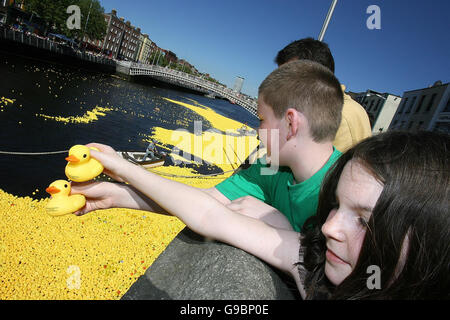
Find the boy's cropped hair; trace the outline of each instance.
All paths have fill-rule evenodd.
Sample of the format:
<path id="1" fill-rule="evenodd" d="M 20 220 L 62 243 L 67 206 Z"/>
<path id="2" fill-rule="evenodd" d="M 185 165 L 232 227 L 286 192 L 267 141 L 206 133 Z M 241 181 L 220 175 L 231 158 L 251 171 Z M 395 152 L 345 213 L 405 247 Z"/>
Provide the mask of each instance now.
<path id="1" fill-rule="evenodd" d="M 306 38 L 304 39 L 298 40 L 291 43 L 284 48 L 280 51 L 278 53 L 275 59 L 276 64 L 280 66 L 290 61 L 298 59 L 300 60 L 304 59 L 314 61 L 319 63 L 327 67 L 334 73 L 335 70 L 334 59 L 329 48 L 327 44 L 318 40 L 311 38 Z"/>
<path id="2" fill-rule="evenodd" d="M 309 131 L 314 141 L 319 143 L 334 140 L 337 131 L 341 122 L 341 116 L 343 104 L 343 93 L 339 81 L 330 70 L 316 62 L 305 60 L 297 60 L 284 64 L 272 72 L 262 83 L 259 88 L 259 96 L 265 103 L 273 109 L 275 115 L 279 118 L 283 117 L 288 108 L 293 108 L 304 114 L 308 121 L 310 126 Z"/>

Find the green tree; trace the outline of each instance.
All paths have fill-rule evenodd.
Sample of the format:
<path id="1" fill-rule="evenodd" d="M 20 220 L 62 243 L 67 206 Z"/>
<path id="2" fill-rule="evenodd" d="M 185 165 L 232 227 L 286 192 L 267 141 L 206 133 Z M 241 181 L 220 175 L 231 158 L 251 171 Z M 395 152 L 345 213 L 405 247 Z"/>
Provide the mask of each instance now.
<path id="1" fill-rule="evenodd" d="M 80 4 L 80 8 L 82 13 L 82 23 L 81 27 L 83 32 L 85 27 L 86 36 L 93 40 L 101 40 L 105 37 L 107 30 L 107 24 L 105 20 L 104 13 L 104 9 L 100 4 L 99 0 L 79 0 Z M 86 21 L 89 14 L 89 19 L 87 25 L 86 25 Z"/>
<path id="2" fill-rule="evenodd" d="M 152 64 L 158 65 L 164 67 L 168 65 L 169 65 L 169 61 L 165 58 L 164 53 L 158 50 L 154 50 L 151 54 L 149 59 L 149 63 Z"/>
<path id="3" fill-rule="evenodd" d="M 39 15 L 47 24 L 47 31 L 50 32 L 63 34 L 71 38 L 82 39 L 84 32 L 91 40 L 100 40 L 104 38 L 106 34 L 107 25 L 104 16 L 104 9 L 100 4 L 99 0 L 25 0 L 25 11 Z M 70 15 L 66 10 L 71 5 L 76 5 L 80 7 L 81 15 L 81 22 L 80 29 L 69 30 L 67 27 L 67 20 Z M 89 15 L 89 19 L 87 25 L 86 24 Z"/>

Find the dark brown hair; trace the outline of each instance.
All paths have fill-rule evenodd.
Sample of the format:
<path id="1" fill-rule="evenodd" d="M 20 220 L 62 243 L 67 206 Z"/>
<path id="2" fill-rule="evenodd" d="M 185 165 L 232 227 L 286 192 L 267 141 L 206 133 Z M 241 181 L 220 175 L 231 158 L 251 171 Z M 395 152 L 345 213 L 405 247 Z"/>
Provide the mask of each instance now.
<path id="1" fill-rule="evenodd" d="M 280 66 L 290 61 L 297 59 L 304 59 L 313 61 L 317 62 L 326 67 L 334 73 L 335 69 L 334 59 L 329 48 L 327 44 L 309 37 L 309 38 L 302 39 L 292 42 L 283 49 L 279 51 L 275 59 L 276 64 Z"/>
<path id="2" fill-rule="evenodd" d="M 305 251 L 304 263 L 307 273 L 305 284 L 309 298 L 360 299 L 449 299 L 450 277 L 450 215 L 449 206 L 450 184 L 450 135 L 430 132 L 387 132 L 367 139 L 350 149 L 340 157 L 328 173 L 322 185 L 317 214 L 306 221 L 303 231 L 304 237 L 302 244 Z M 346 164 L 350 160 L 357 161 L 385 186 L 373 210 L 357 264 L 351 274 L 338 286 L 332 286 L 326 278 L 324 272 L 326 244 L 321 229 L 326 220 L 335 200 L 335 193 L 340 176 Z M 366 269 L 372 265 L 379 266 L 381 270 L 381 290 L 369 289 L 367 285 L 368 274 Z M 405 240 L 407 243 L 404 264 L 399 269 L 399 260 Z"/>
<path id="3" fill-rule="evenodd" d="M 307 60 L 297 60 L 285 64 L 272 72 L 262 83 L 259 88 L 259 95 L 265 103 L 273 109 L 275 115 L 279 118 L 283 117 L 288 108 L 293 108 L 304 114 L 308 121 L 311 136 L 316 142 L 333 141 L 341 121 L 341 115 L 343 104 L 343 93 L 339 82 L 332 72 L 323 66 L 315 62 Z"/>

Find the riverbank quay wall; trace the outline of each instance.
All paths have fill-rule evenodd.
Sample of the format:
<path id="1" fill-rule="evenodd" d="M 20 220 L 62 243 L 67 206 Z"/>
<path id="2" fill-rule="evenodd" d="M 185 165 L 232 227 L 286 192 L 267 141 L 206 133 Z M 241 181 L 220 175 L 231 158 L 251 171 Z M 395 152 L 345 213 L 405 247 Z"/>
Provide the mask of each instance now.
<path id="1" fill-rule="evenodd" d="M 26 34 L 22 32 L 9 29 L 5 27 L 0 27 L 0 51 L 7 53 L 34 59 L 49 61 L 53 63 L 59 63 L 71 66 L 104 73 L 112 74 L 116 74 L 116 63 L 114 60 L 95 55 L 85 52 L 78 51 L 67 45 L 63 45 L 44 38 L 39 37 L 31 34 Z"/>

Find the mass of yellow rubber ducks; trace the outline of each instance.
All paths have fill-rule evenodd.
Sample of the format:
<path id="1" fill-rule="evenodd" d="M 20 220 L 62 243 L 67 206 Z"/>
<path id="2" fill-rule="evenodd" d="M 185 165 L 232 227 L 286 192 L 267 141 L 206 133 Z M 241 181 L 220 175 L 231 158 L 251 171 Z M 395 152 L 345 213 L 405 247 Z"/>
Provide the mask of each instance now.
<path id="1" fill-rule="evenodd" d="M 9 99 L 4 97 L 1 97 L 1 102 L 5 104 L 6 105 L 9 103 L 13 104 L 14 102 L 14 100 L 13 99 Z"/>
<path id="2" fill-rule="evenodd" d="M 58 197 L 69 201 L 64 204 L 71 203 L 72 195 L 67 196 L 65 184 L 49 186 L 51 198 L 38 199 L 12 195 L 0 189 L 0 286 L 0 300 L 82 299 L 95 300 L 119 299 L 149 267 L 178 233 L 186 226 L 176 217 L 156 214 L 146 211 L 118 208 L 100 210 L 78 217 L 68 214 L 55 217 L 45 212 L 50 201 L 55 204 Z M 212 163 L 216 161 L 223 174 L 199 178 L 199 172 L 194 165 L 178 165 L 161 166 L 151 171 L 169 178 L 199 188 L 210 188 L 229 176 L 238 157 L 242 161 L 248 154 L 241 154 L 240 146 L 247 142 L 246 153 L 253 148 L 255 137 L 226 136 L 207 132 L 202 135 L 205 150 L 194 149 L 194 135 L 187 133 L 185 137 L 186 145 L 174 139 L 172 127 L 189 129 L 194 120 L 202 121 L 204 130 L 213 128 L 223 132 L 240 127 L 242 123 L 231 124 L 218 113 L 208 112 L 209 108 L 185 97 L 171 95 L 158 96 L 149 92 L 150 86 L 129 88 L 127 83 L 113 76 L 79 75 L 78 71 L 67 70 L 57 66 L 49 67 L 27 63 L 24 70 L 39 77 L 31 83 L 30 90 L 47 95 L 52 99 L 37 106 L 36 119 L 59 122 L 69 125 L 92 124 L 120 112 L 129 117 L 145 117 L 158 124 L 138 134 L 143 141 L 151 138 L 161 143 L 160 147 L 170 153 L 176 144 L 185 151 Z M 4 93 L 0 105 L 4 109 L 21 107 L 20 93 L 15 89 Z M 101 99 L 94 97 L 94 91 L 86 89 L 86 82 L 96 82 L 96 93 L 101 93 Z M 71 104 L 70 113 L 58 114 L 58 109 Z M 227 153 L 228 157 L 216 160 L 216 152 Z M 69 280 L 78 280 L 82 286 L 75 288 Z M 62 177 L 70 189 L 73 179 Z M 81 112 L 75 112 L 73 106 L 79 108 Z M 53 187 L 62 191 L 55 193 Z M 108 103 L 113 94 L 114 100 Z M 68 88 L 73 91 L 67 95 Z M 165 96 L 173 101 L 164 100 Z M 183 105 L 174 101 L 190 104 Z M 32 94 L 24 92 L 25 96 Z"/>
<path id="3" fill-rule="evenodd" d="M 13 104 L 15 101 L 15 99 L 8 99 L 10 98 L 1 97 L 0 102 L 0 108 L 1 112 L 3 112 L 3 108 L 9 104 Z"/>

